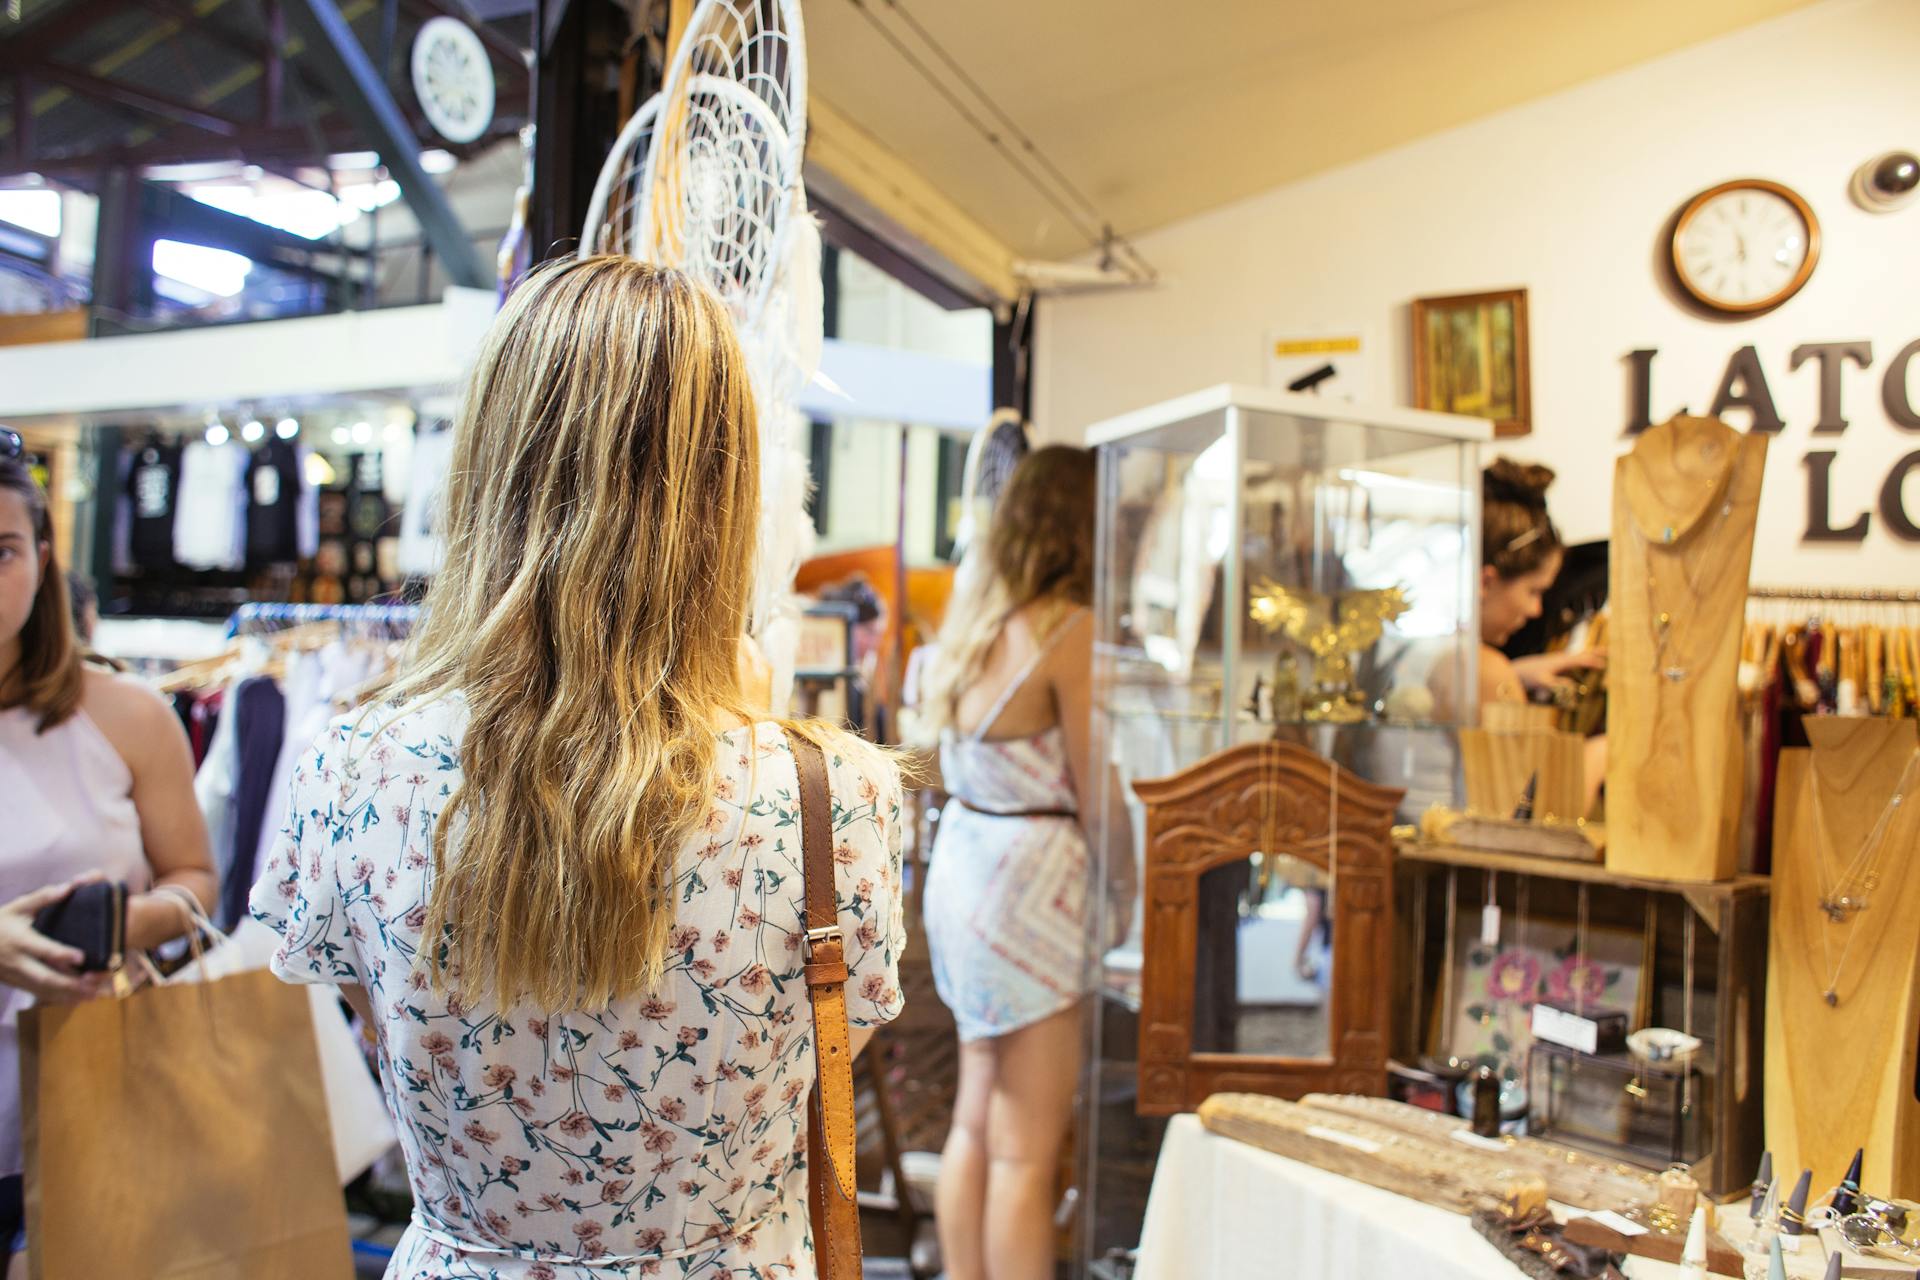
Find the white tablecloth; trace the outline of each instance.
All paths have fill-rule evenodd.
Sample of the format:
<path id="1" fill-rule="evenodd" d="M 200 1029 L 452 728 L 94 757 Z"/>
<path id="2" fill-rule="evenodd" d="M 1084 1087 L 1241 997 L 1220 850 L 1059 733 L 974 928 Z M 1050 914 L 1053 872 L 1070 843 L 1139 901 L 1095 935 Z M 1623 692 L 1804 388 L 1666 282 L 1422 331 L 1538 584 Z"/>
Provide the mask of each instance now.
<path id="1" fill-rule="evenodd" d="M 1237 1280 L 1240 1276 L 1279 1280 L 1368 1280 L 1407 1277 L 1422 1280 L 1512 1280 L 1520 1275 L 1462 1216 L 1207 1132 L 1192 1114 L 1172 1120 L 1156 1167 L 1134 1280 Z M 1636 1280 L 1677 1277 L 1678 1268 L 1635 1258 L 1626 1270 Z"/>

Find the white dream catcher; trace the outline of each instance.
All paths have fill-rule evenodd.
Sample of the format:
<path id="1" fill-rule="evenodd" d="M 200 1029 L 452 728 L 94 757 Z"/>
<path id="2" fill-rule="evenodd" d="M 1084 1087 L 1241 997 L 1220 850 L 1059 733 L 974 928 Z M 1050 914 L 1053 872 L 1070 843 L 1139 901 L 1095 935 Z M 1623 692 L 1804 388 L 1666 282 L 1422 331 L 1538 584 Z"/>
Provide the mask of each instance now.
<path id="1" fill-rule="evenodd" d="M 791 686 L 799 619 L 790 584 L 812 546 L 813 529 L 804 509 L 810 477 L 797 395 L 818 373 L 823 343 L 823 299 L 819 226 L 807 211 L 802 175 L 806 125 L 806 64 L 799 0 L 701 0 L 680 40 L 663 89 L 630 118 L 598 176 L 582 237 L 582 254 L 621 253 L 685 270 L 713 290 L 731 310 L 745 352 L 761 421 L 762 507 L 752 629 L 775 672 L 775 708 L 783 708 Z"/>

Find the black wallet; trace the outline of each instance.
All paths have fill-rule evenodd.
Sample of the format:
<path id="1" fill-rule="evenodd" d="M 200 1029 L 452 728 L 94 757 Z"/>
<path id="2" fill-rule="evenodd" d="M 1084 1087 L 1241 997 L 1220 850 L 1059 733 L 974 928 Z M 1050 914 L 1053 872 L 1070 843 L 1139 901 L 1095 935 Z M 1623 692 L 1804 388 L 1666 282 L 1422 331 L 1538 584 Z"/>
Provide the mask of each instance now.
<path id="1" fill-rule="evenodd" d="M 120 962 L 125 948 L 128 890 L 124 882 L 100 882 L 80 886 L 64 899 L 41 910 L 33 919 L 36 932 L 83 952 L 82 972 L 101 972 L 116 967 Z"/>

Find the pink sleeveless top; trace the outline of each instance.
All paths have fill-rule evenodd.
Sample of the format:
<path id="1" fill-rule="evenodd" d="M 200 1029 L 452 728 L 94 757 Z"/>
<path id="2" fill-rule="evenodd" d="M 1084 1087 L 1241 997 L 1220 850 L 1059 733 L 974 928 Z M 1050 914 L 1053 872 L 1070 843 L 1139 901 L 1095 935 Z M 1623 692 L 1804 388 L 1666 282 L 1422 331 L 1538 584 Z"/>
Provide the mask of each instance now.
<path id="1" fill-rule="evenodd" d="M 137 892 L 151 880 L 131 792 L 132 776 L 125 762 L 84 710 L 43 733 L 35 733 L 38 717 L 22 708 L 0 710 L 0 805 L 6 816 L 0 823 L 0 904 L 42 887 L 96 870 L 113 880 L 127 881 Z M 24 992 L 0 984 L 0 1177 L 22 1172 L 17 1025 L 19 1010 L 32 1002 Z"/>

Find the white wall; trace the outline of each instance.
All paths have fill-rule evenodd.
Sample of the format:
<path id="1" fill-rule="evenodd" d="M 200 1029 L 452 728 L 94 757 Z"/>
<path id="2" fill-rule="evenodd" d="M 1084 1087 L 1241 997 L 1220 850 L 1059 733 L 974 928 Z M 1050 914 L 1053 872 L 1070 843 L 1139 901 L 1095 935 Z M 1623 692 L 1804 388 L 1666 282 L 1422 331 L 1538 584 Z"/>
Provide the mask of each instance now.
<path id="1" fill-rule="evenodd" d="M 1920 202 L 1888 216 L 1863 213 L 1845 195 L 1849 175 L 1864 159 L 1892 148 L 1920 150 L 1920 1 L 1834 0 L 1141 237 L 1139 246 L 1164 277 L 1152 290 L 1045 300 L 1037 334 L 1036 426 L 1051 439 L 1077 440 L 1090 422 L 1216 382 L 1265 380 L 1265 335 L 1363 328 L 1372 334 L 1374 397 L 1408 403 L 1407 303 L 1414 297 L 1524 285 L 1530 291 L 1534 435 L 1504 448 L 1558 469 L 1553 511 L 1571 540 L 1606 536 L 1613 459 L 1626 445 L 1628 350 L 1654 346 L 1653 419 L 1687 408 L 1704 413 L 1733 351 L 1755 345 L 1786 428 L 1772 443 L 1753 576 L 1757 583 L 1898 584 L 1920 579 L 1920 544 L 1894 540 L 1877 514 L 1865 546 L 1802 546 L 1808 499 L 1800 460 L 1809 448 L 1839 448 L 1832 484 L 1836 525 L 1873 506 L 1893 462 L 1920 447 L 1920 434 L 1896 429 L 1879 406 L 1886 363 L 1920 334 Z M 1658 266 L 1669 218 L 1686 199 L 1716 182 L 1750 175 L 1792 185 L 1812 204 L 1825 232 L 1820 265 L 1802 293 L 1769 315 L 1739 323 L 1704 319 L 1675 302 Z M 1874 366 L 1844 374 L 1845 435 L 1809 438 L 1818 407 L 1818 373 L 1811 363 L 1789 374 L 1788 355 L 1800 343 L 1870 339 Z M 1920 521 L 1920 477 L 1907 484 L 1907 510 Z M 1913 404 L 1920 407 L 1920 360 L 1908 371 Z M 1315 129 L 1310 118 L 1263 127 Z"/>

